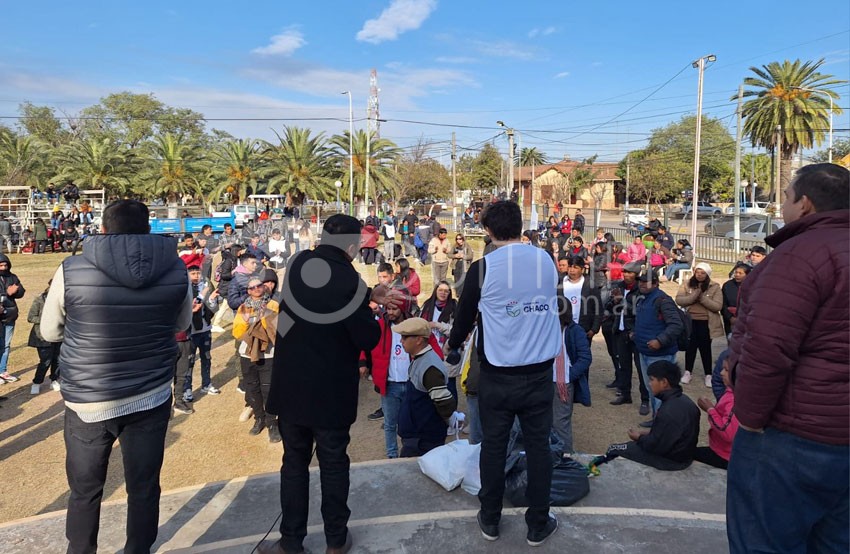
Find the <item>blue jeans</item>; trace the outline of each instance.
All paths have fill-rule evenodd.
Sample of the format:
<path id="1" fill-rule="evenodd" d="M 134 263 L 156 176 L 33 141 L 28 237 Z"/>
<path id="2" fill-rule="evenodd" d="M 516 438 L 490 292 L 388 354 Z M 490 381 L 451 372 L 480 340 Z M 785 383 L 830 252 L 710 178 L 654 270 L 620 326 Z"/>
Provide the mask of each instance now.
<path id="1" fill-rule="evenodd" d="M 660 355 L 651 356 L 640 353 L 640 370 L 651 398 L 652 417 L 654 418 L 662 402 L 652 394 L 649 384 L 649 379 L 647 371 L 649 366 L 656 361 L 668 361 L 672 363 L 676 363 L 677 354 Z"/>
<path id="2" fill-rule="evenodd" d="M 381 397 L 381 406 L 384 415 L 383 426 L 385 436 L 386 452 L 387 457 L 391 459 L 399 457 L 398 444 L 398 417 L 405 390 L 405 383 L 387 381 L 386 395 Z"/>
<path id="3" fill-rule="evenodd" d="M 766 428 L 762 434 L 740 428 L 735 437 L 727 475 L 727 532 L 731 554 L 755 552 L 764 553 L 846 553 L 850 548 L 848 497 L 850 493 L 850 447 L 818 443 L 772 428 Z"/>
<path id="4" fill-rule="evenodd" d="M 690 264 L 679 262 L 675 262 L 667 268 L 665 272 L 665 276 L 668 280 L 672 280 L 676 275 L 678 271 L 690 269 Z"/>
<path id="5" fill-rule="evenodd" d="M 14 323 L 4 325 L 5 333 L 4 349 L 0 358 L 0 373 L 6 373 L 12 338 L 15 328 L 15 323 Z"/>
<path id="6" fill-rule="evenodd" d="M 185 384 L 185 390 L 192 391 L 192 378 L 195 360 L 200 356 L 200 364 L 202 383 L 202 388 L 211 385 L 211 332 L 207 331 L 190 335 L 191 341 L 191 353 L 188 360 L 189 368 Z"/>

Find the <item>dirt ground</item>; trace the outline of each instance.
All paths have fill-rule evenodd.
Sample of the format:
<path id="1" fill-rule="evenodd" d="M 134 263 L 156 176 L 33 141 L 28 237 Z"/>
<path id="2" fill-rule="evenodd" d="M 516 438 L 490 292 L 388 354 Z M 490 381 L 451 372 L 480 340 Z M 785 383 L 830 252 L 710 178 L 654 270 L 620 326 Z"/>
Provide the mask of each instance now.
<path id="1" fill-rule="evenodd" d="M 35 349 L 25 346 L 31 325 L 26 322 L 26 315 L 33 298 L 43 290 L 62 258 L 62 254 L 26 255 L 12 254 L 13 270 L 21 279 L 28 293 L 19 303 L 21 316 L 16 326 L 8 369 L 20 378 L 19 382 L 0 385 L 0 394 L 8 398 L 0 406 L 0 522 L 62 509 L 67 506 L 68 488 L 64 471 L 63 415 L 64 409 L 60 394 L 45 385 L 36 397 L 29 392 L 37 360 Z M 227 332 L 214 336 L 212 382 L 223 391 L 221 395 L 211 397 L 195 392 L 194 414 L 174 416 L 169 429 L 162 476 L 163 491 L 248 475 L 279 471 L 282 452 L 281 444 L 270 444 L 265 433 L 255 437 L 247 434 L 252 423 L 240 423 L 237 419 L 243 407 L 243 396 L 236 391 L 236 361 L 231 336 Z M 576 406 L 574 418 L 575 449 L 580 452 L 601 453 L 609 443 L 627 440 L 626 429 L 646 419 L 638 415 L 638 404 L 614 407 L 608 404 L 615 394 L 603 386 L 613 379 L 613 370 L 601 335 L 592 342 L 593 363 L 590 373 L 593 407 Z M 383 436 L 380 422 L 367 421 L 366 416 L 379 406 L 379 398 L 368 380 L 361 382 L 358 419 L 352 428 L 349 454 L 353 462 L 380 459 L 384 457 Z M 124 498 L 122 459 L 118 452 L 113 454 L 104 495 L 105 501 Z M 705 388 L 697 361 L 697 377 L 684 389 L 693 398 L 710 395 L 710 389 Z M 430 268 L 421 268 L 423 302 L 431 288 Z M 375 283 L 374 266 L 358 266 L 368 283 Z M 715 340 L 715 357 L 725 346 L 725 340 Z M 704 417 L 701 444 L 708 444 Z M 664 284 L 663 289 L 675 295 L 675 285 Z M 724 275 L 729 269 L 717 267 L 714 275 Z M 201 376 L 196 368 L 195 381 L 197 391 Z M 466 409 L 463 396 L 460 400 L 461 410 Z"/>

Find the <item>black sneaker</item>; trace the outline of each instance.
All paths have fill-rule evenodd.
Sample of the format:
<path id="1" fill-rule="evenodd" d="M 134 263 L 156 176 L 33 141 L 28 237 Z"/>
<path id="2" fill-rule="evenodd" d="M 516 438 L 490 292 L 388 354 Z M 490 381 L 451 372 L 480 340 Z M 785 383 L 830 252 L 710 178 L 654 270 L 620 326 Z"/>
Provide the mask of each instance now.
<path id="1" fill-rule="evenodd" d="M 617 387 L 617 381 L 615 380 L 605 385 L 605 388 L 610 389 L 618 388 Z"/>
<path id="2" fill-rule="evenodd" d="M 278 443 L 282 441 L 282 438 L 280 434 L 279 429 L 276 423 L 268 427 L 269 433 L 269 443 Z"/>
<path id="3" fill-rule="evenodd" d="M 477 515 L 477 519 L 481 533 L 484 539 L 490 541 L 495 541 L 499 539 L 499 528 L 498 524 L 494 525 L 489 525 L 483 522 L 480 510 Z"/>
<path id="4" fill-rule="evenodd" d="M 648 401 L 641 401 L 640 407 L 639 410 L 639 415 L 644 416 L 648 415 L 650 411 L 648 403 Z"/>
<path id="5" fill-rule="evenodd" d="M 615 406 L 626 404 L 632 404 L 633 402 L 631 396 L 627 396 L 622 394 L 618 396 L 613 400 L 608 403 Z"/>
<path id="6" fill-rule="evenodd" d="M 653 426 L 654 420 L 650 419 L 650 420 L 645 421 L 638 424 L 640 427 L 645 428 L 650 428 Z"/>
<path id="7" fill-rule="evenodd" d="M 541 546 L 543 544 L 554 534 L 558 527 L 558 521 L 553 513 L 549 512 L 548 521 L 542 530 L 536 531 L 529 530 L 527 536 L 527 544 L 533 547 Z"/>
<path id="8" fill-rule="evenodd" d="M 370 421 L 376 421 L 381 420 L 385 417 L 384 416 L 382 408 L 378 408 L 376 411 L 368 415 L 367 418 Z"/>
<path id="9" fill-rule="evenodd" d="M 264 421 L 256 418 L 253 427 L 249 430 L 249 434 L 253 436 L 260 434 L 265 427 L 266 427 Z"/>

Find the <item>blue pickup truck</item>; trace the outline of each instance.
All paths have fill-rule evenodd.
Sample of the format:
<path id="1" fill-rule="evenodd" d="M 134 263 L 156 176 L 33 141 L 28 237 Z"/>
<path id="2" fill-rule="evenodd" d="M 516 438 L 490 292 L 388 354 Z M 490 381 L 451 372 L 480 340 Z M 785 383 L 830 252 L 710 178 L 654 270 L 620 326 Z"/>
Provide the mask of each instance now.
<path id="1" fill-rule="evenodd" d="M 193 233 L 200 232 L 204 225 L 211 225 L 214 232 L 223 232 L 225 223 L 228 223 L 235 227 L 234 222 L 234 216 L 232 215 L 225 217 L 220 216 L 212 217 L 178 218 L 154 218 L 149 220 L 152 234 L 174 234 Z"/>

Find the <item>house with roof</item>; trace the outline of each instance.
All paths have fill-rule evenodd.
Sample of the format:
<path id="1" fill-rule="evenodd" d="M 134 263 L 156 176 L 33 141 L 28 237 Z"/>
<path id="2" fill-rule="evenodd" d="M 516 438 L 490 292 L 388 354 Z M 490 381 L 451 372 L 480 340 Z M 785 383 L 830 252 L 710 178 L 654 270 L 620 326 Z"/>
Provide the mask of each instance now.
<path id="1" fill-rule="evenodd" d="M 523 205 L 529 207 L 533 203 L 539 205 L 546 203 L 553 205 L 559 202 L 579 208 L 591 208 L 611 209 L 619 207 L 624 200 L 623 195 L 624 181 L 617 176 L 618 164 L 610 162 L 597 162 L 589 164 L 573 160 L 566 156 L 562 160 L 553 163 L 536 166 L 518 168 L 515 172 L 514 189 L 523 199 Z"/>

